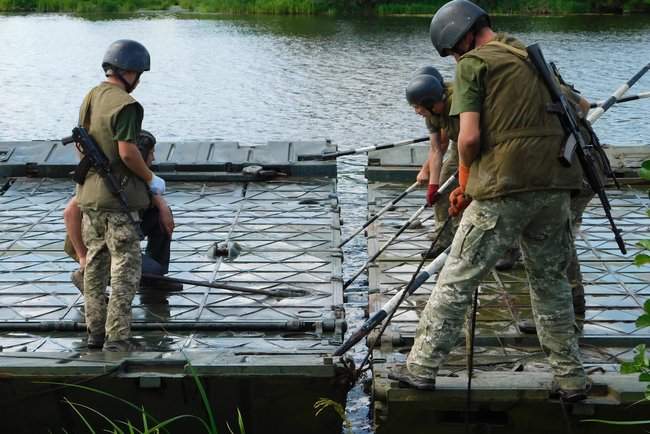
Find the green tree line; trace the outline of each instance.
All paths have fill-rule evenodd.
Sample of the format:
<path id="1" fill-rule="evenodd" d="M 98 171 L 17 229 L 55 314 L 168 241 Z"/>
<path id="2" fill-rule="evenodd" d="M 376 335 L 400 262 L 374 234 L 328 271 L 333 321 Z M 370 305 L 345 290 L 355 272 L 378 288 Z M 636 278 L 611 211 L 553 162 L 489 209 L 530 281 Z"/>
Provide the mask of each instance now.
<path id="1" fill-rule="evenodd" d="M 0 12 L 61 12 L 86 13 L 127 13 L 139 10 L 166 10 L 172 6 L 177 6 L 193 12 L 217 12 L 231 14 L 260 14 L 313 15 L 323 14 L 332 15 L 358 14 L 371 15 L 408 14 L 431 14 L 447 0 L 0 0 Z M 619 14 L 637 12 L 650 12 L 650 0 L 477 0 L 477 3 L 492 13 L 509 14 L 554 15 L 581 13 L 612 13 Z"/>

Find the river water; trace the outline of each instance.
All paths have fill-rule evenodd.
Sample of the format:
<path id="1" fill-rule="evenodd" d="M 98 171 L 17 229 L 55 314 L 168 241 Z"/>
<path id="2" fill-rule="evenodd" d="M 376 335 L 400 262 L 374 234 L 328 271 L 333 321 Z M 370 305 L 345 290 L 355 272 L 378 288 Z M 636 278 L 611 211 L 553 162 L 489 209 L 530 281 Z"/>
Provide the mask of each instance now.
<path id="1" fill-rule="evenodd" d="M 453 76 L 454 60 L 437 57 L 428 37 L 429 17 L 345 19 L 318 17 L 228 17 L 155 14 L 124 17 L 74 17 L 62 15 L 0 15 L 0 141 L 61 138 L 69 133 L 76 120 L 79 104 L 88 89 L 103 79 L 100 63 L 104 50 L 114 39 L 129 38 L 141 41 L 152 53 L 152 71 L 144 74 L 135 95 L 145 108 L 145 126 L 161 140 L 221 138 L 246 143 L 261 143 L 271 140 L 330 139 L 344 149 L 366 144 L 383 143 L 426 135 L 423 122 L 406 104 L 403 91 L 414 69 L 424 65 L 435 65 L 450 80 Z M 548 60 L 556 61 L 567 81 L 574 83 L 587 99 L 599 100 L 605 98 L 650 60 L 650 17 L 583 16 L 558 18 L 496 17 L 495 28 L 518 35 L 525 43 L 541 42 Z M 614 107 L 595 127 L 604 143 L 628 145 L 650 144 L 649 98 Z M 366 220 L 364 157 L 353 157 L 339 161 L 339 193 L 346 233 Z M 355 434 L 372 432 L 367 415 L 369 400 L 359 386 L 349 393 L 348 411 Z M 360 321 L 366 301 L 366 281 L 360 279 L 348 294 L 348 316 L 353 330 Z M 366 260 L 364 239 L 359 237 L 345 247 L 345 271 L 348 275 Z M 650 73 L 630 93 L 650 90 Z M 364 355 L 359 347 L 357 360 Z"/>

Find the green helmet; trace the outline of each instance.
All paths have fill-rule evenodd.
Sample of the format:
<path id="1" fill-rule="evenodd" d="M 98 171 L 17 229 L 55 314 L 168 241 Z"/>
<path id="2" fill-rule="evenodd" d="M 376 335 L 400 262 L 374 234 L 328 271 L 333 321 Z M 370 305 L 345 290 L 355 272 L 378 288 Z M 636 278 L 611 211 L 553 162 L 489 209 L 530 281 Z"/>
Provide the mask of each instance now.
<path id="1" fill-rule="evenodd" d="M 425 66 L 420 68 L 415 72 L 414 76 L 423 75 L 430 75 L 436 78 L 440 81 L 440 83 L 444 85 L 444 80 L 440 72 L 435 67 L 431 66 Z"/>
<path id="2" fill-rule="evenodd" d="M 143 45 L 136 41 L 124 39 L 113 42 L 105 53 L 102 63 L 102 68 L 106 71 L 116 68 L 122 71 L 134 71 L 140 73 L 150 70 L 150 56 L 148 51 Z"/>
<path id="3" fill-rule="evenodd" d="M 153 149 L 156 143 L 156 140 L 152 133 L 146 130 L 142 129 L 136 140 L 136 144 L 142 156 L 145 160 Z"/>
<path id="4" fill-rule="evenodd" d="M 410 105 L 420 105 L 431 111 L 434 104 L 445 99 L 445 93 L 443 85 L 435 76 L 422 74 L 415 77 L 410 81 L 406 88 L 406 99 Z"/>
<path id="5" fill-rule="evenodd" d="M 471 1 L 467 0 L 452 0 L 441 7 L 435 14 L 432 19 L 430 27 L 430 36 L 433 44 L 440 56 L 444 57 L 450 55 L 449 51 L 463 38 L 480 17 L 486 17 L 489 24 L 489 17 L 486 11 Z"/>

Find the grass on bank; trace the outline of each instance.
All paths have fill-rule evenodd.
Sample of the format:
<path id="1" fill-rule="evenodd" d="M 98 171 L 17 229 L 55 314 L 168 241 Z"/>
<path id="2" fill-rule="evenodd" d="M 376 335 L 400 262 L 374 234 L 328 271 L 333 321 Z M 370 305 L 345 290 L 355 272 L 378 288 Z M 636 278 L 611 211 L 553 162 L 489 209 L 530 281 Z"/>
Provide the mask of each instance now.
<path id="1" fill-rule="evenodd" d="M 68 12 L 85 14 L 92 13 L 130 13 L 141 9 L 150 10 L 166 10 L 173 6 L 179 6 L 186 10 L 196 12 L 215 12 L 229 14 L 326 15 L 401 15 L 430 15 L 447 1 L 443 0 L 432 0 L 415 2 L 408 0 L 0 0 L 0 12 Z M 613 13 L 650 12 L 650 0 L 480 0 L 476 2 L 492 13 L 504 14 L 557 15 L 580 13 Z"/>
<path id="2" fill-rule="evenodd" d="M 113 420 L 97 409 L 79 402 L 72 402 L 65 396 L 63 402 L 69 406 L 80 419 L 82 423 L 91 434 L 98 432 L 109 432 L 115 434 L 152 434 L 169 433 L 168 428 L 180 420 L 194 420 L 200 424 L 208 434 L 218 434 L 217 423 L 208 396 L 198 373 L 192 364 L 187 359 L 187 366 L 194 381 L 207 415 L 207 420 L 199 416 L 188 414 L 183 414 L 171 417 L 161 421 L 152 416 L 143 406 L 139 406 L 123 398 L 114 395 L 108 392 L 84 385 L 52 382 L 42 382 L 42 383 L 74 388 L 87 392 L 104 396 L 120 402 L 138 413 L 140 420 L 136 421 L 128 420 Z M 226 423 L 229 434 L 246 434 L 242 416 L 238 408 L 237 413 L 237 433 L 231 428 L 230 424 Z M 91 423 L 89 416 L 93 416 L 104 422 L 108 428 L 100 430 Z"/>

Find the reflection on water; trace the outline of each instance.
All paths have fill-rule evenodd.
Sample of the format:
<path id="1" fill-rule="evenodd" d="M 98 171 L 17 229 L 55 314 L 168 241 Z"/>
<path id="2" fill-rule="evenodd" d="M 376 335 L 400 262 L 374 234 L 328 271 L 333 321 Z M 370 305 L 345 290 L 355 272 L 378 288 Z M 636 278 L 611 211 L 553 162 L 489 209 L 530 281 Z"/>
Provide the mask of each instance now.
<path id="1" fill-rule="evenodd" d="M 428 37 L 428 17 L 339 19 L 324 17 L 303 17 L 139 16 L 127 19 L 91 20 L 60 15 L 0 16 L 0 76 L 5 104 L 0 105 L 0 140 L 61 137 L 75 122 L 79 103 L 86 91 L 103 78 L 99 64 L 104 50 L 115 38 L 133 38 L 142 41 L 152 52 L 152 71 L 144 75 L 135 95 L 145 106 L 145 125 L 163 139 L 196 138 L 221 138 L 255 143 L 273 139 L 329 138 L 344 147 L 365 143 L 390 141 L 420 135 L 424 130 L 421 120 L 411 112 L 403 97 L 404 87 L 414 69 L 425 64 L 435 64 L 451 80 L 454 61 L 436 56 Z M 514 33 L 527 42 L 542 42 L 548 58 L 557 61 L 567 79 L 574 82 L 588 98 L 603 99 L 650 59 L 650 17 L 573 16 L 560 18 L 496 17 L 496 28 Z M 650 106 L 646 99 L 615 108 L 596 125 L 605 143 L 647 143 L 648 126 L 636 123 Z M 649 79 L 644 78 L 633 90 L 646 91 Z"/>

